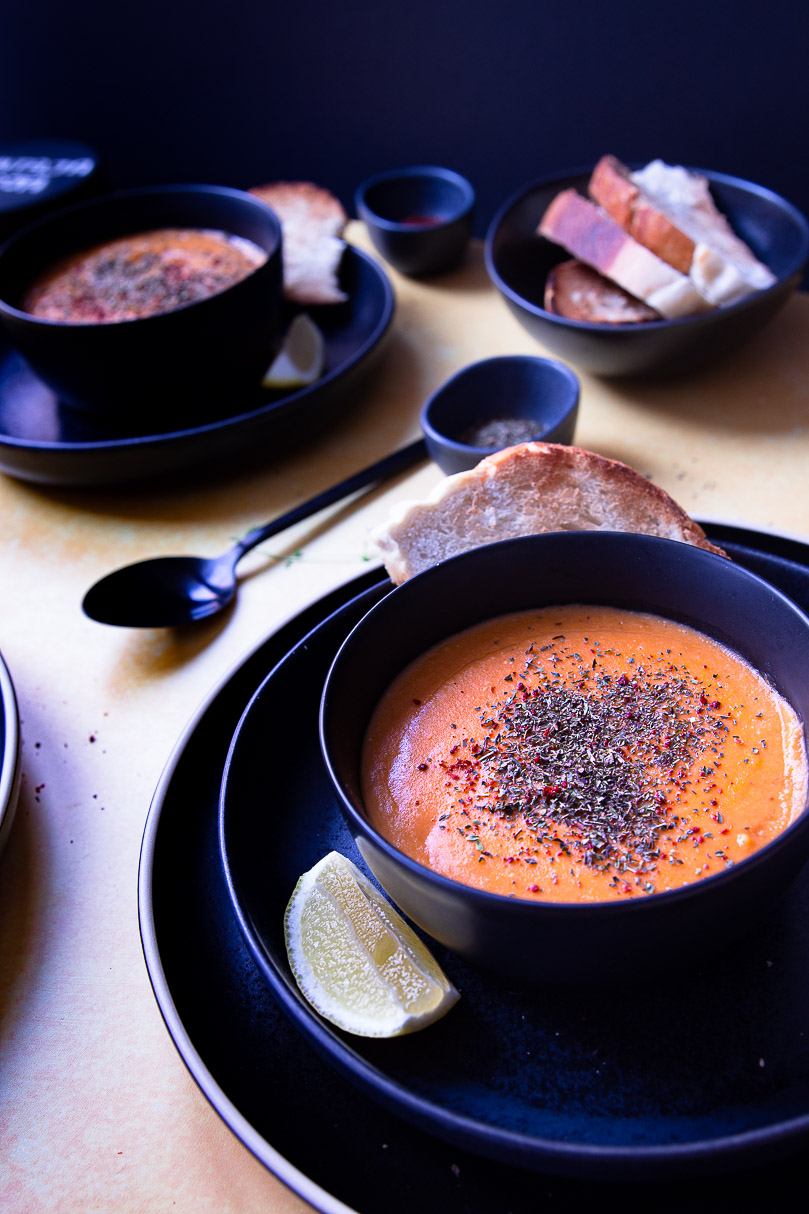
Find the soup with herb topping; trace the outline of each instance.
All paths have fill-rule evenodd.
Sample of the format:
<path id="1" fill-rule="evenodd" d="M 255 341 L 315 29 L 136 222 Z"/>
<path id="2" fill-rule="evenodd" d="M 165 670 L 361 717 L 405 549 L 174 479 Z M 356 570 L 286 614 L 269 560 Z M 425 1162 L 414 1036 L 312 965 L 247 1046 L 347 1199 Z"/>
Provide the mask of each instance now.
<path id="1" fill-rule="evenodd" d="M 672 889 L 725 870 L 775 838 L 806 807 L 807 758 L 803 727 L 787 702 L 743 659 L 695 630 L 660 617 L 605 607 L 565 606 L 490 620 L 442 643 L 410 665 L 391 685 L 372 716 L 362 751 L 363 799 L 371 824 L 402 852 L 449 878 L 507 896 L 564 902 L 621 899 Z"/>
<path id="2" fill-rule="evenodd" d="M 20 306 L 25 311 L 42 319 L 81 324 L 122 322 L 167 312 L 218 294 L 242 280 L 267 261 L 267 253 L 248 239 L 213 230 L 167 228 L 141 233 L 106 242 L 68 256 L 40 276 L 27 291 Z"/>

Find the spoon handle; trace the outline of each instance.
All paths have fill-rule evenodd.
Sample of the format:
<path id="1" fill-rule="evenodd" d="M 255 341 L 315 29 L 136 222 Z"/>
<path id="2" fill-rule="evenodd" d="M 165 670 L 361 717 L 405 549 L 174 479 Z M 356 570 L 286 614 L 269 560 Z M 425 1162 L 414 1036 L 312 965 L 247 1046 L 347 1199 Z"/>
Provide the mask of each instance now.
<path id="1" fill-rule="evenodd" d="M 259 544 L 291 526 L 307 518 L 356 491 L 376 481 L 385 479 L 425 458 L 428 454 L 424 437 L 420 439 L 361 470 L 309 500 L 304 502 L 265 525 L 249 531 L 234 548 L 234 552 L 241 556 Z"/>

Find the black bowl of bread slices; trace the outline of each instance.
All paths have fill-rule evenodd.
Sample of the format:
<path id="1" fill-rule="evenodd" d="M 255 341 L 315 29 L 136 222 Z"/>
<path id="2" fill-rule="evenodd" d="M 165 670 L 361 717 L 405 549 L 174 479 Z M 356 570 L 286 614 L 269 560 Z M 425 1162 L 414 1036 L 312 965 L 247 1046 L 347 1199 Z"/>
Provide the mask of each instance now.
<path id="1" fill-rule="evenodd" d="M 591 170 L 577 170 L 533 183 L 508 200 L 493 219 L 484 244 L 487 272 L 515 316 L 544 347 L 584 369 L 604 376 L 669 374 L 697 367 L 739 348 L 779 310 L 798 285 L 809 255 L 809 222 L 793 205 L 768 189 L 728 175 L 655 162 L 630 168 L 608 154 Z"/>

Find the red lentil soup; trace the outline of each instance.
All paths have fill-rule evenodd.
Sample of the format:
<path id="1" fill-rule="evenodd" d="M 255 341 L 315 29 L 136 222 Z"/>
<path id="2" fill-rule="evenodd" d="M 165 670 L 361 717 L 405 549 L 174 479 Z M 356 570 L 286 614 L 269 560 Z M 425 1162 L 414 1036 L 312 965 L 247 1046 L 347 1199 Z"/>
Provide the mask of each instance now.
<path id="1" fill-rule="evenodd" d="M 266 261 L 268 255 L 251 241 L 214 230 L 167 228 L 131 235 L 94 246 L 64 258 L 37 279 L 26 292 L 20 308 L 42 319 L 82 324 L 112 323 L 137 319 L 171 311 L 217 294 L 241 281 Z"/>
<path id="2" fill-rule="evenodd" d="M 490 620 L 442 643 L 408 667 L 387 690 L 369 725 L 363 749 L 363 796 L 370 823 L 400 851 L 451 879 L 503 895 L 562 902 L 622 899 L 673 889 L 728 869 L 773 839 L 804 809 L 807 795 L 807 759 L 804 731 L 794 711 L 748 663 L 692 628 L 656 616 L 603 607 L 565 606 Z"/>

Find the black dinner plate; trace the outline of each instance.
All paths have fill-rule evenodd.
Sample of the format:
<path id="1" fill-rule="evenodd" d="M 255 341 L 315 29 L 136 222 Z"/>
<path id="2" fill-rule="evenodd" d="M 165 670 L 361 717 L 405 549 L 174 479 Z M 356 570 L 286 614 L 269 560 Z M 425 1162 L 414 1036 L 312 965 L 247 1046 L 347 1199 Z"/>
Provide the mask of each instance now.
<path id="1" fill-rule="evenodd" d="M 4 848 L 15 816 L 21 776 L 20 751 L 20 728 L 16 694 L 9 670 L 0 654 L 0 854 Z"/>
<path id="2" fill-rule="evenodd" d="M 176 478 L 216 463 L 220 468 L 234 455 L 251 452 L 251 458 L 276 456 L 286 445 L 335 421 L 354 398 L 356 385 L 372 364 L 390 327 L 394 311 L 394 294 L 388 277 L 376 261 L 350 245 L 345 248 L 339 279 L 349 298 L 344 304 L 288 310 L 287 321 L 299 310 L 308 312 L 324 333 L 326 354 L 324 374 L 312 385 L 286 394 L 258 389 L 250 399 L 223 403 L 223 415 L 196 426 L 156 433 L 139 433 L 133 422 L 117 430 L 109 416 L 96 416 L 65 404 L 39 380 L 22 356 L 0 335 L 0 470 L 23 480 L 58 486 L 127 486 L 169 474 Z"/>
<path id="3" fill-rule="evenodd" d="M 408 1210 L 475 1212 L 535 1210 L 546 1193 L 555 1211 L 640 1201 L 657 1211 L 740 1208 L 739 1201 L 776 1193 L 800 1174 L 795 1155 L 809 1140 L 809 997 L 809 870 L 749 940 L 732 949 L 717 939 L 712 962 L 650 987 L 586 992 L 525 992 L 435 948 L 463 998 L 443 1021 L 420 1034 L 388 1043 L 347 1037 L 323 1024 L 301 1000 L 286 971 L 281 935 L 282 909 L 300 872 L 332 846 L 358 859 L 320 765 L 316 728 L 319 693 L 329 660 L 355 618 L 390 586 L 381 573 L 372 571 L 307 609 L 263 642 L 207 702 L 182 738 L 155 794 L 144 837 L 140 876 L 141 929 L 147 965 L 168 1029 L 192 1074 L 217 1111 L 262 1162 L 319 1209 Z M 263 774 L 248 803 L 236 811 L 228 848 L 231 875 L 237 875 L 241 924 L 231 901 L 219 850 L 217 812 L 220 781 L 235 728 L 256 690 L 270 671 L 277 709 L 251 764 Z M 713 526 L 707 531 L 733 555 L 809 607 L 809 545 L 739 529 Z"/>

